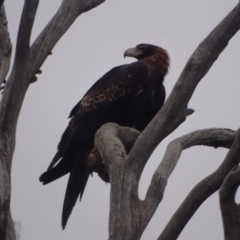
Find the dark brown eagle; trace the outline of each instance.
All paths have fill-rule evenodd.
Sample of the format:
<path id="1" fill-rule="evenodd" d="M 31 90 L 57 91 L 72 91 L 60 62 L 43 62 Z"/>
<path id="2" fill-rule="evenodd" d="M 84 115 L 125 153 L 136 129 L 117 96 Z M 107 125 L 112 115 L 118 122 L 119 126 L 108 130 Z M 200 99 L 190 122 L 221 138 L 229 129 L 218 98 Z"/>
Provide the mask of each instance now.
<path id="1" fill-rule="evenodd" d="M 112 69 L 100 78 L 87 92 L 71 111 L 69 118 L 71 118 L 68 126 L 64 132 L 58 146 L 58 150 L 47 170 L 40 176 L 40 180 L 43 184 L 47 184 L 63 176 L 68 173 L 70 173 L 63 206 L 62 219 L 62 227 L 65 228 L 68 219 L 79 195 L 82 197 L 90 172 L 87 166 L 86 161 L 93 148 L 93 141 L 96 131 L 104 124 L 108 122 L 113 122 L 123 126 L 133 127 L 140 131 L 144 129 L 160 109 L 164 103 L 165 97 L 165 89 L 163 85 L 164 77 L 167 74 L 169 66 L 169 57 L 167 51 L 160 47 L 148 44 L 140 44 L 135 47 L 128 49 L 124 52 L 124 56 L 135 57 L 138 61 L 128 64 L 119 66 Z"/>

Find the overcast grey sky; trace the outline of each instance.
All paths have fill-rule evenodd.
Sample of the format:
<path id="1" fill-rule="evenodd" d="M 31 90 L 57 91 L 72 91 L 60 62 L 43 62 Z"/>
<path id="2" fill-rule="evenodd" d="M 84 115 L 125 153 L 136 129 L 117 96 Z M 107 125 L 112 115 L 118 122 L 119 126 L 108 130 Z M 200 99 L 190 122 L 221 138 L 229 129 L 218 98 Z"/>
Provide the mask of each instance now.
<path id="1" fill-rule="evenodd" d="M 17 131 L 17 143 L 13 161 L 12 180 L 12 213 L 14 220 L 22 222 L 21 240 L 50 240 L 54 239 L 63 240 L 84 240 L 107 239 L 108 233 L 109 193 L 110 187 L 104 183 L 95 175 L 88 182 L 82 201 L 77 203 L 64 231 L 61 230 L 61 214 L 64 194 L 66 188 L 67 176 L 43 187 L 38 180 L 40 174 L 45 171 L 54 154 L 61 135 L 68 123 L 67 117 L 71 109 L 95 81 L 114 66 L 134 61 L 133 59 L 123 59 L 123 52 L 128 48 L 140 43 L 150 43 L 158 45 L 168 50 L 171 57 L 171 69 L 165 80 L 167 94 L 168 96 L 187 60 L 198 45 L 238 2 L 237 0 L 183 0 L 179 1 L 163 0 L 108 0 L 97 8 L 80 16 L 55 47 L 52 55 L 48 57 L 42 68 L 43 74 L 39 76 L 38 81 L 31 85 L 25 99 L 19 120 Z M 139 196 L 143 198 L 153 173 L 163 156 L 167 143 L 172 139 L 198 129 L 213 127 L 220 127 L 236 129 L 240 126 L 239 96 L 240 82 L 240 34 L 238 33 L 232 40 L 197 88 L 189 104 L 196 112 L 191 116 L 170 136 L 157 148 L 148 163 L 141 180 Z M 184 152 L 169 181 L 163 200 L 143 236 L 143 240 L 156 239 L 176 209 L 194 185 L 217 168 L 226 154 L 226 150 L 222 149 L 217 150 L 200 147 L 195 147 Z M 192 239 L 198 240 L 223 239 L 223 234 L 218 199 L 218 194 L 215 194 L 202 205 L 180 236 L 180 240 Z M 32 42 L 56 11 L 61 2 L 60 0 L 49 1 L 41 0 L 33 30 Z M 24 0 L 8 0 L 5 5 L 9 24 L 9 29 L 13 45 L 15 46 L 17 30 Z"/>

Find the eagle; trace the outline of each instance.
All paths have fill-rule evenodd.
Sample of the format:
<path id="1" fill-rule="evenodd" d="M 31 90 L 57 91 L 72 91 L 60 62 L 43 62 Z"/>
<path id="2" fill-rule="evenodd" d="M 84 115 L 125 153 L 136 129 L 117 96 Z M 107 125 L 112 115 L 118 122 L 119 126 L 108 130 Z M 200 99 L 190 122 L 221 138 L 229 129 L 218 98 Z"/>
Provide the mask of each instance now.
<path id="1" fill-rule="evenodd" d="M 64 200 L 62 215 L 62 227 L 65 228 L 66 224 L 78 197 L 82 198 L 90 173 L 91 173 L 87 166 L 87 160 L 89 155 L 93 149 L 94 136 L 97 130 L 104 124 L 108 122 L 114 122 L 121 126 L 133 127 L 141 132 L 153 118 L 162 106 L 165 100 L 165 89 L 163 83 L 165 76 L 168 72 L 170 60 L 167 51 L 160 47 L 150 44 L 140 44 L 135 47 L 127 49 L 124 53 L 124 57 L 133 57 L 137 59 L 135 62 L 115 67 L 102 76 L 86 93 L 80 101 L 73 108 L 69 116 L 70 120 L 68 125 L 62 136 L 57 148 L 57 152 L 46 171 L 40 177 L 40 182 L 47 184 L 63 176 L 68 173 L 70 173 Z"/>

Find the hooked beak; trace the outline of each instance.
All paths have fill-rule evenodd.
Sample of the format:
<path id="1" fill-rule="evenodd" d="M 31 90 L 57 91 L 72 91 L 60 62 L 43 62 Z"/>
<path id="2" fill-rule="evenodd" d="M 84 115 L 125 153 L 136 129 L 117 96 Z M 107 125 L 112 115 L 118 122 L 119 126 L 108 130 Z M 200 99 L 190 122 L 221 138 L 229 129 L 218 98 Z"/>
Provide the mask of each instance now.
<path id="1" fill-rule="evenodd" d="M 124 54 L 124 58 L 127 57 L 133 57 L 137 58 L 139 55 L 139 50 L 136 49 L 136 47 L 132 48 L 130 48 L 125 51 Z"/>

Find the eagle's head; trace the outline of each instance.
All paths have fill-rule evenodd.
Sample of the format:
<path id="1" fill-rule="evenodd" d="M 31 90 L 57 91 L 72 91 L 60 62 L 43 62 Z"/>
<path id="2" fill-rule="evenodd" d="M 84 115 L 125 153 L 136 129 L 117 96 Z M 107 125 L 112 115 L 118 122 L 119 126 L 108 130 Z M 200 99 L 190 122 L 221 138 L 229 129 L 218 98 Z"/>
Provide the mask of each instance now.
<path id="1" fill-rule="evenodd" d="M 164 75 L 166 75 L 167 74 L 170 63 L 170 59 L 168 54 L 166 50 L 160 47 L 150 44 L 145 44 L 143 43 L 136 46 L 137 47 L 127 49 L 124 53 L 124 57 L 133 57 L 139 60 L 144 61 L 154 66 L 159 67 Z"/>

